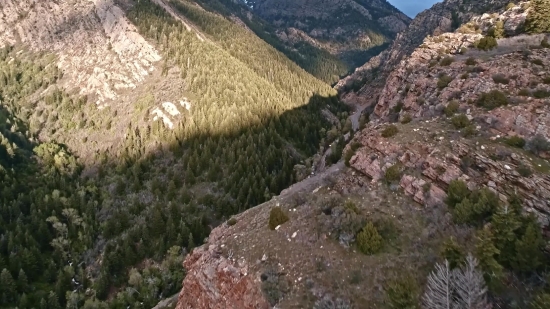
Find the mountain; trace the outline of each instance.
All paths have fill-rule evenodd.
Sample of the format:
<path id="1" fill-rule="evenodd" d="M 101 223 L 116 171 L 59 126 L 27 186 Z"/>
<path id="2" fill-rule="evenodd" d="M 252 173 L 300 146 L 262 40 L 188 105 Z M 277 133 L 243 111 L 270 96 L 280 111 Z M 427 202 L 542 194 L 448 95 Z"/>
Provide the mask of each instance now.
<path id="1" fill-rule="evenodd" d="M 419 15 L 388 50 L 339 84 L 342 96 L 357 107 L 359 128 L 345 146 L 343 160 L 325 169 L 310 169 L 311 177 L 292 185 L 270 200 L 233 217 L 212 231 L 206 244 L 194 250 L 183 262 L 187 272 L 176 308 L 418 308 L 469 307 L 461 304 L 465 296 L 475 294 L 474 308 L 546 308 L 549 304 L 548 283 L 544 280 L 527 282 L 524 278 L 543 276 L 547 272 L 550 253 L 550 142 L 549 119 L 550 77 L 546 69 L 550 63 L 550 36 L 543 31 L 550 7 L 548 0 L 512 4 L 496 1 L 458 1 L 448 0 Z M 449 287 L 457 297 L 450 299 L 440 292 L 443 287 Z"/>
<path id="2" fill-rule="evenodd" d="M 344 123 L 349 109 L 339 101 L 330 85 L 311 75 L 236 19 L 196 1 L 128 0 L 62 1 L 4 0 L 0 7 L 0 165 L 0 308 L 85 308 L 154 307 L 160 299 L 178 292 L 185 272 L 180 266 L 185 253 L 203 243 L 212 228 L 233 215 L 269 199 L 295 181 L 294 167 L 330 145 L 341 145 L 338 139 L 352 128 Z"/>
<path id="3" fill-rule="evenodd" d="M 411 19 L 384 0 L 340 0 L 336 1 L 322 0 L 302 0 L 298 1 L 280 0 L 259 0 L 253 1 L 243 0 L 252 11 L 270 23 L 275 29 L 277 36 L 289 46 L 293 46 L 300 51 L 302 45 L 311 45 L 326 51 L 342 60 L 352 68 L 361 65 L 378 52 L 395 38 L 396 34 L 405 30 Z"/>

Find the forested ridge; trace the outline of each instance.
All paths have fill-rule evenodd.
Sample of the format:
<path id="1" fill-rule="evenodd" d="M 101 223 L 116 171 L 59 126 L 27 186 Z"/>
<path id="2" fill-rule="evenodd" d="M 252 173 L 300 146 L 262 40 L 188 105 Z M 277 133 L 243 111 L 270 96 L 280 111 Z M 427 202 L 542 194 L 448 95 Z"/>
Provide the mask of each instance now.
<path id="1" fill-rule="evenodd" d="M 162 99 L 157 93 L 147 90 L 135 102 L 130 113 L 122 113 L 114 107 L 98 110 L 88 98 L 64 91 L 55 84 L 64 74 L 54 64 L 54 55 L 27 53 L 23 47 L 7 47 L 0 51 L 0 183 L 0 308 L 151 308 L 161 299 L 179 291 L 184 273 L 181 262 L 186 252 L 203 242 L 213 227 L 230 216 L 269 199 L 294 181 L 293 166 L 331 143 L 350 127 L 343 125 L 348 111 L 337 99 L 330 86 L 313 77 L 259 38 L 221 16 L 200 9 L 190 2 L 173 3 L 178 11 L 200 28 L 208 39 L 204 42 L 151 1 L 133 1 L 128 16 L 146 38 L 157 45 L 164 57 L 163 73 L 177 67 L 186 86 L 179 95 L 190 97 L 192 105 L 171 130 L 160 121 L 153 121 L 149 113 Z M 124 138 L 115 144 L 96 150 L 93 163 L 84 164 L 77 158 L 81 148 L 95 148 L 110 140 L 89 140 L 87 135 L 116 135 L 118 122 L 126 124 Z M 342 124 L 332 125 L 320 114 L 322 109 L 329 110 L 340 118 Z M 123 121 L 122 117 L 132 117 L 132 121 Z"/>

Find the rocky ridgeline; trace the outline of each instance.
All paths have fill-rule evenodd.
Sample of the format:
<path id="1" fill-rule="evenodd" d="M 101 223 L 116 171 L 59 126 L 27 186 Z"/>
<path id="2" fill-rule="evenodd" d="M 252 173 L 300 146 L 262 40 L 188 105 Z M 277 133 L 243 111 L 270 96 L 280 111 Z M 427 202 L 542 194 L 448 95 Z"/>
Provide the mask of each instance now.
<path id="1" fill-rule="evenodd" d="M 28 0 L 24 1 L 2 0 L 0 7 L 0 46 L 12 45 L 20 42 L 29 47 L 34 51 L 44 51 L 57 55 L 57 66 L 66 73 L 61 83 L 69 90 L 76 90 L 82 95 L 91 95 L 98 104 L 117 98 L 117 92 L 126 89 L 134 89 L 154 70 L 154 63 L 162 59 L 154 47 L 138 34 L 137 30 L 124 15 L 123 11 L 110 0 L 95 0 L 91 1 L 75 0 L 53 1 Z"/>
<path id="2" fill-rule="evenodd" d="M 504 13 L 504 7 L 511 1 L 505 0 L 477 1 L 456 0 L 448 0 L 436 4 L 431 8 L 418 14 L 405 31 L 399 33 L 390 47 L 378 56 L 372 59 L 364 65 L 356 69 L 354 73 L 339 81 L 335 88 L 341 93 L 342 100 L 354 105 L 362 105 L 366 103 L 375 104 L 378 96 L 385 85 L 385 81 L 389 74 L 425 40 L 429 36 L 436 36 L 450 32 L 459 25 L 465 23 L 487 11 Z"/>

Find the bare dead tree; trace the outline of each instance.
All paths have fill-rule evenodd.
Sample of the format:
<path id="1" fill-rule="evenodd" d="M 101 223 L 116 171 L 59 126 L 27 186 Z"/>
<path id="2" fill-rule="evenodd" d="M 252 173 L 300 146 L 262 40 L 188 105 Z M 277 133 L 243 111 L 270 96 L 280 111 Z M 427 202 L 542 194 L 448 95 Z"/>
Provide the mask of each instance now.
<path id="1" fill-rule="evenodd" d="M 435 270 L 429 275 L 428 279 L 427 288 L 423 298 L 423 306 L 427 309 L 454 309 L 453 304 L 453 293 L 452 272 L 449 265 L 449 263 L 446 259 L 443 265 L 437 263 L 435 266 Z"/>
<path id="2" fill-rule="evenodd" d="M 453 285 L 456 292 L 456 308 L 461 309 L 488 309 L 492 307 L 488 304 L 486 296 L 487 288 L 482 273 L 478 268 L 478 260 L 470 254 L 467 255 L 465 266 L 459 269 L 455 269 L 452 273 Z"/>
<path id="3" fill-rule="evenodd" d="M 426 290 L 423 299 L 423 307 L 426 309 L 489 309 L 492 307 L 488 302 L 486 297 L 487 289 L 482 273 L 478 268 L 478 260 L 470 254 L 468 254 L 465 265 L 459 269 L 451 270 L 447 259 L 443 264 L 437 263 L 433 272 L 429 275 Z"/>

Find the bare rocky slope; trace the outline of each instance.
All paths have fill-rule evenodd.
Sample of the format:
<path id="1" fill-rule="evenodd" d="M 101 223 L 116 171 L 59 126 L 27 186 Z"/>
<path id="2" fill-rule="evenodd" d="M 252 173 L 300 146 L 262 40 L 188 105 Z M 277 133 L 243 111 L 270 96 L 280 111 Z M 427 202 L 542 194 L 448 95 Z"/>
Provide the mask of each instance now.
<path id="1" fill-rule="evenodd" d="M 487 189 L 504 205 L 519 196 L 524 214 L 532 214 L 543 228 L 548 253 L 548 229 L 550 225 L 550 87 L 548 35 L 520 35 L 528 10 L 525 3 L 502 8 L 507 1 L 481 1 L 465 5 L 466 1 L 446 1 L 419 15 L 384 54 L 372 60 L 338 85 L 342 95 L 351 104 L 371 108 L 371 121 L 355 134 L 344 151 L 349 168 L 340 163 L 289 188 L 270 201 L 245 212 L 213 230 L 206 244 L 192 252 L 184 264 L 188 272 L 179 297 L 178 308 L 388 308 L 388 287 L 408 272 L 422 285 L 434 262 L 441 258 L 441 246 L 445 239 L 456 239 L 467 251 L 474 250 L 477 234 L 472 226 L 456 224 L 452 209 L 446 205 L 448 187 L 456 180 L 463 181 L 470 190 Z M 365 255 L 357 251 L 354 233 L 366 222 L 374 222 L 386 244 L 377 255 Z M 508 277 L 507 295 L 491 294 L 491 302 L 504 308 L 515 302 L 522 308 L 528 308 L 529 295 L 512 296 L 527 284 L 513 275 Z M 498 20 L 503 22 L 506 38 L 498 39 L 498 47 L 487 51 L 475 49 L 474 43 L 485 36 Z M 290 218 L 272 231 L 268 226 L 270 211 L 279 206 Z M 450 12 L 460 7 L 459 15 L 453 18 Z"/>

